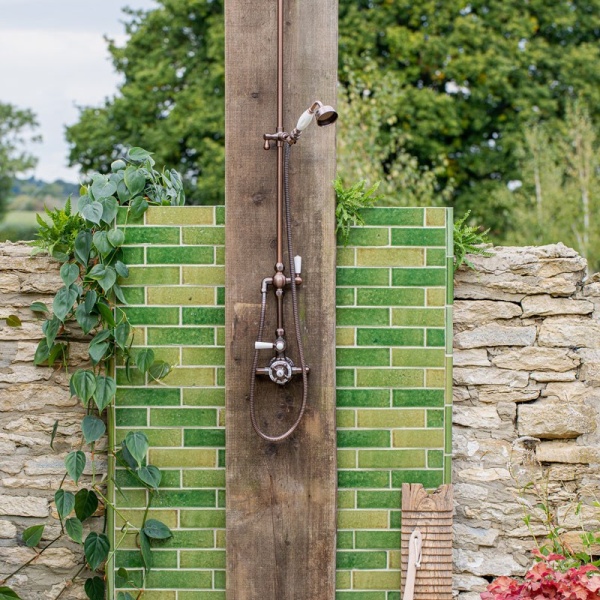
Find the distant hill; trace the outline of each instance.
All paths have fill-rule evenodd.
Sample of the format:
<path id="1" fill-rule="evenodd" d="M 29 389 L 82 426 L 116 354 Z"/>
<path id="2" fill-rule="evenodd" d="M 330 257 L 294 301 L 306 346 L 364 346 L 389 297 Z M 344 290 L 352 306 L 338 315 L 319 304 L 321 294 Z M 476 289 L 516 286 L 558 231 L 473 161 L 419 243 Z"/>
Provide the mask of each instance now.
<path id="1" fill-rule="evenodd" d="M 46 206 L 51 209 L 57 207 L 63 207 L 69 195 L 78 196 L 80 187 L 79 184 L 67 182 L 59 179 L 51 183 L 31 177 L 27 179 L 15 179 L 8 202 L 8 210 L 26 210 L 40 212 Z"/>

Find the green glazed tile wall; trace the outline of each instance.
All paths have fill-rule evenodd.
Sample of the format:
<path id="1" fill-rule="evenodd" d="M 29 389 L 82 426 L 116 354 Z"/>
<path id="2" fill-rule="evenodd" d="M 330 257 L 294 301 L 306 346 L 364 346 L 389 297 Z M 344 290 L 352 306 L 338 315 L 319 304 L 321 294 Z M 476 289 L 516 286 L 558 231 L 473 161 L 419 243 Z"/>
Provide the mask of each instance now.
<path id="1" fill-rule="evenodd" d="M 337 295 L 338 548 L 336 600 L 400 600 L 400 490 L 403 482 L 422 483 L 430 489 L 450 480 L 451 377 L 452 215 L 448 208 L 374 208 L 364 211 L 365 226 L 352 229 L 348 246 L 338 248 Z M 162 387 L 139 380 L 129 385 L 119 368 L 116 407 L 116 440 L 132 429 L 142 428 L 151 440 L 150 461 L 164 469 L 163 488 L 151 511 L 172 527 L 175 537 L 160 548 L 156 567 L 146 579 L 147 598 L 168 600 L 225 600 L 224 337 L 224 211 L 222 207 L 152 207 L 141 222 L 125 222 L 125 212 L 118 217 L 126 236 L 126 257 L 132 273 L 125 288 L 130 319 L 136 324 L 135 347 L 152 346 L 159 357 L 178 365 Z M 114 496 L 120 511 L 135 522 L 141 520 L 143 499 L 134 484 L 117 471 L 117 478 L 127 497 Z M 131 568 L 140 584 L 143 576 L 130 538 L 116 555 L 116 565 Z M 116 534 L 122 524 L 117 516 Z"/>

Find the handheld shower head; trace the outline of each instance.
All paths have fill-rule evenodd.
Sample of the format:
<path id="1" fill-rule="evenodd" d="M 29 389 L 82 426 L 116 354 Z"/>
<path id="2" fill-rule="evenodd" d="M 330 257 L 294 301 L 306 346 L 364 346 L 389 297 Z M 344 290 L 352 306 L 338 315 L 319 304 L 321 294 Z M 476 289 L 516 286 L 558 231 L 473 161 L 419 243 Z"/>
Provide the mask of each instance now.
<path id="1" fill-rule="evenodd" d="M 326 105 L 322 105 L 316 110 L 315 115 L 316 121 L 318 126 L 322 127 L 327 126 L 334 123 L 338 118 L 338 114 L 333 107 Z"/>

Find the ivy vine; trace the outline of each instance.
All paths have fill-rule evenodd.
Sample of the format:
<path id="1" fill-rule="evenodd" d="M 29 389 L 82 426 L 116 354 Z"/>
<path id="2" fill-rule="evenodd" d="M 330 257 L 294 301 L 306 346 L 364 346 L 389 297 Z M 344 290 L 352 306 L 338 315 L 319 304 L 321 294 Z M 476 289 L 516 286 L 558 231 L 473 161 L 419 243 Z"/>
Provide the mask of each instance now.
<path id="1" fill-rule="evenodd" d="M 158 520 L 148 518 L 150 506 L 159 489 L 162 471 L 147 462 L 148 440 L 143 432 L 129 432 L 119 446 L 108 447 L 108 455 L 148 492 L 148 501 L 140 528 L 134 526 L 103 493 L 103 479 L 97 477 L 95 446 L 106 434 L 105 416 L 115 399 L 116 381 L 111 375 L 116 353 L 125 366 L 125 375 L 130 381 L 133 368 L 157 382 L 170 372 L 171 365 L 156 359 L 152 348 L 131 354 L 132 328 L 125 311 L 117 304 L 127 304 L 124 293 L 118 282 L 130 276 L 123 258 L 124 233 L 114 226 L 120 206 L 127 206 L 127 217 L 139 218 L 152 205 L 183 205 L 185 201 L 181 177 L 175 170 L 156 172 L 150 152 L 138 147 L 129 150 L 124 158 L 111 163 L 111 174 L 93 173 L 88 185 L 82 185 L 75 212 L 70 197 L 63 210 L 47 211 L 48 220 L 39 219 L 40 227 L 34 252 L 46 252 L 61 263 L 60 274 L 63 284 L 54 297 L 51 311 L 44 303 L 36 302 L 29 308 L 44 319 L 42 327 L 43 337 L 37 347 L 34 360 L 35 365 L 61 366 L 67 369 L 69 348 L 67 326 L 75 320 L 85 335 L 91 336 L 88 348 L 92 369 L 77 369 L 69 378 L 70 393 L 81 401 L 87 412 L 81 422 L 81 439 L 78 447 L 67 454 L 64 461 L 66 472 L 54 497 L 61 528 L 59 535 L 37 551 L 35 556 L 0 582 L 0 600 L 19 598 L 17 592 L 4 584 L 65 535 L 82 548 L 85 560 L 72 582 L 87 569 L 98 573 L 129 533 L 136 532 L 145 574 L 152 568 L 152 543 L 172 537 L 171 529 Z M 118 540 L 112 548 L 105 519 L 103 532 L 90 531 L 84 538 L 84 524 L 100 507 L 118 514 L 124 523 Z M 106 577 L 99 573 L 85 579 L 85 594 L 92 600 L 103 600 L 106 595 Z M 46 525 L 28 527 L 23 533 L 23 542 L 30 548 L 39 548 Z M 77 486 L 89 463 L 92 475 L 91 483 L 73 492 L 62 489 L 68 476 Z M 136 588 L 126 568 L 116 570 L 116 586 Z M 130 592 L 119 592 L 116 600 L 134 600 Z M 51 436 L 51 447 L 60 425 L 56 421 Z M 139 589 L 134 597 L 141 598 L 144 589 Z M 117 480 L 111 481 L 122 494 Z"/>

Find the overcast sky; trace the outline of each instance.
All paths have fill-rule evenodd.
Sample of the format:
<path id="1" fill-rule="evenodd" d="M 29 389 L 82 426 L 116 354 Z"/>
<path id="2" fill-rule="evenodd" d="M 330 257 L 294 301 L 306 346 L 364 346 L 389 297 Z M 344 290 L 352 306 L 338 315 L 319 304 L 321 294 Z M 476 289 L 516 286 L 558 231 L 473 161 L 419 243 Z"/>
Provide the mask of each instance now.
<path id="1" fill-rule="evenodd" d="M 123 6 L 146 9 L 156 7 L 156 0 L 0 0 L 0 101 L 14 104 L 21 108 L 30 108 L 37 114 L 43 142 L 31 146 L 30 151 L 39 158 L 39 164 L 34 173 L 36 177 L 50 181 L 60 178 L 74 182 L 78 180 L 78 169 L 67 167 L 67 147 L 64 137 L 64 127 L 77 121 L 79 105 L 98 105 L 116 92 L 119 78 L 113 70 L 103 36 L 106 35 L 121 42 L 125 39 L 123 21 L 125 17 L 121 10 Z"/>

